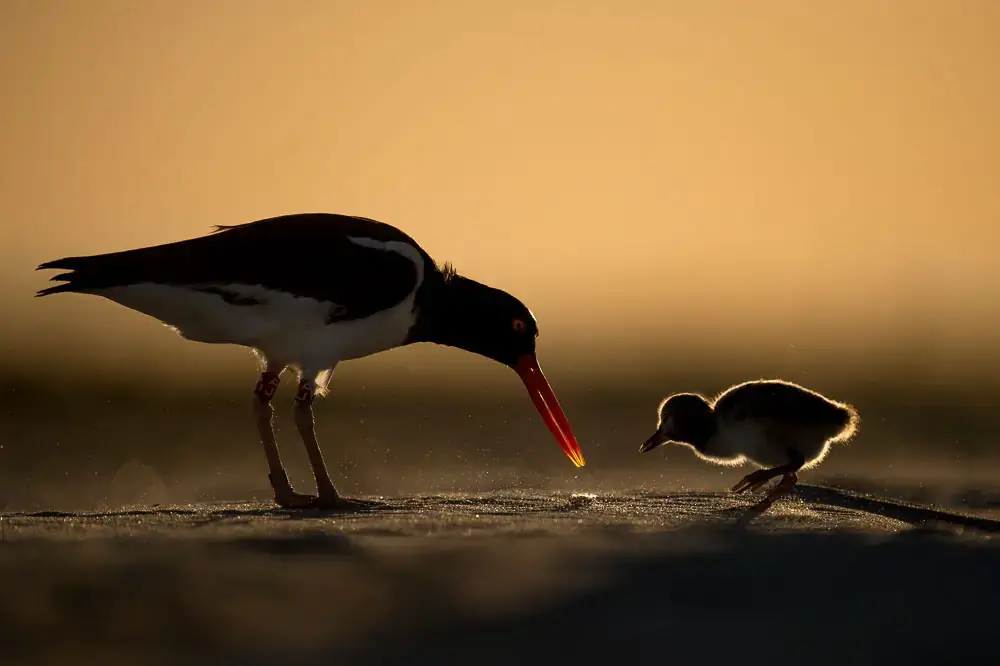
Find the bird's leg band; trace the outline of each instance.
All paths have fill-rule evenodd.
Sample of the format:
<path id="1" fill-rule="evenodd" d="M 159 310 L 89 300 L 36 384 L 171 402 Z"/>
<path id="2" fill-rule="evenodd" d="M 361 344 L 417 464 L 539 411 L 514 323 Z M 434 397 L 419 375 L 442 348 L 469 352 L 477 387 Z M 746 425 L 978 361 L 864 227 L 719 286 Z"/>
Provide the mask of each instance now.
<path id="1" fill-rule="evenodd" d="M 305 379 L 300 381 L 295 399 L 296 403 L 306 405 L 310 405 L 313 403 L 315 396 L 315 381 Z"/>
<path id="2" fill-rule="evenodd" d="M 261 403 L 269 403 L 275 394 L 280 382 L 280 377 L 278 373 L 270 372 L 262 372 L 254 390 L 254 394 Z"/>

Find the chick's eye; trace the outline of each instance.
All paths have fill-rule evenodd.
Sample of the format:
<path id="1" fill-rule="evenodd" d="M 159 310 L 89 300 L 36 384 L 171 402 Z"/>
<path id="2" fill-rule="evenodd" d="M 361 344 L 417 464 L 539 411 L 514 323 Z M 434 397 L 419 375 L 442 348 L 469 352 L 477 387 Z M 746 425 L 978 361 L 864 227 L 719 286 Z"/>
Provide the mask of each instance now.
<path id="1" fill-rule="evenodd" d="M 524 320 L 518 318 L 512 319 L 512 327 L 514 331 L 519 333 L 523 332 L 526 328 L 526 324 Z"/>

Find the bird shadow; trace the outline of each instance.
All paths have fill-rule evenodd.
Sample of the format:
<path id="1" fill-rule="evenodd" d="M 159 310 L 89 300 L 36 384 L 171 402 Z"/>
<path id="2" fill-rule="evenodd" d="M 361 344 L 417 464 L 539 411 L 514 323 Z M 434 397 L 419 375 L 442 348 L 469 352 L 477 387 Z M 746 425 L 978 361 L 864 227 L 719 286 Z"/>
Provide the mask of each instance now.
<path id="1" fill-rule="evenodd" d="M 993 534 L 1000 533 L 1000 521 L 922 506 L 906 502 L 875 497 L 832 487 L 798 483 L 781 502 L 797 499 L 808 503 L 812 509 L 820 511 L 843 510 L 856 511 L 905 523 L 925 531 L 935 532 L 944 527 L 966 529 Z M 759 518 L 771 510 L 758 511 L 751 505 L 741 505 L 718 510 L 713 514 L 716 518 L 733 521 L 729 529 L 735 532 L 746 530 Z"/>
<path id="2" fill-rule="evenodd" d="M 196 523 L 206 523 L 221 520 L 255 517 L 285 518 L 295 520 L 327 518 L 338 515 L 362 515 L 398 508 L 387 502 L 375 500 L 346 499 L 343 503 L 334 508 L 324 509 L 308 507 L 304 508 L 288 508 L 275 505 L 224 503 L 220 505 L 205 504 L 194 506 L 166 506 L 152 505 L 148 507 L 101 511 L 63 511 L 47 510 L 31 512 L 10 512 L 0 513 L 0 519 L 58 519 L 87 520 L 125 518 L 188 517 L 197 518 Z"/>
<path id="3" fill-rule="evenodd" d="M 1000 521 L 921 506 L 900 501 L 883 499 L 825 486 L 800 484 L 793 488 L 790 497 L 797 497 L 810 503 L 860 511 L 903 522 L 919 527 L 928 527 L 938 524 L 971 529 L 989 533 L 1000 533 Z"/>
<path id="4" fill-rule="evenodd" d="M 367 515 L 396 508 L 385 501 L 349 499 L 333 509 L 292 509 L 262 504 L 230 504 L 182 506 L 155 506 L 130 508 L 108 511 L 58 511 L 12 512 L 0 514 L 0 521 L 17 520 L 27 521 L 40 520 L 75 522 L 133 520 L 155 523 L 159 519 L 168 524 L 180 518 L 188 529 L 199 529 L 223 522 L 268 519 L 274 520 L 319 521 L 337 516 Z M 318 523 L 316 529 L 296 529 L 292 534 L 234 534 L 220 537 L 214 536 L 192 542 L 192 547 L 201 547 L 213 550 L 234 551 L 270 556 L 294 557 L 313 556 L 349 556 L 353 559 L 363 559 L 365 551 L 348 536 L 335 530 L 323 529 Z M 139 548 L 146 540 L 134 541 Z"/>
<path id="5" fill-rule="evenodd" d="M 832 509 L 853 510 L 905 523 L 917 528 L 934 531 L 939 527 L 949 527 L 967 529 L 993 534 L 1000 534 L 1000 521 L 932 508 L 899 501 L 873 497 L 850 491 L 820 485 L 798 484 L 791 490 L 786 499 L 799 499 L 810 504 L 816 510 Z M 766 513 L 755 511 L 750 507 L 728 507 L 715 513 L 716 517 L 736 519 L 731 529 L 738 531 L 746 529 L 758 518 Z"/>

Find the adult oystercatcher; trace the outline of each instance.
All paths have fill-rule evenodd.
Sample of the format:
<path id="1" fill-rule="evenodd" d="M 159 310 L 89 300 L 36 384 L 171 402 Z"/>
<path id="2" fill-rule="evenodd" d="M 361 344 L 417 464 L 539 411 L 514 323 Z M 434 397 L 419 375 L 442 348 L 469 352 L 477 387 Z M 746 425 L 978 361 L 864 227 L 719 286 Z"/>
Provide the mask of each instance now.
<path id="1" fill-rule="evenodd" d="M 254 416 L 269 467 L 269 477 L 276 503 L 289 508 L 330 508 L 342 501 L 327 471 L 315 433 L 312 404 L 315 395 L 324 395 L 336 364 L 416 342 L 429 342 L 463 349 L 502 363 L 518 373 L 543 420 L 576 467 L 585 463 L 569 424 L 535 357 L 537 322 L 528 308 L 512 295 L 457 274 L 448 264 L 439 267 L 411 237 L 393 226 L 363 217 L 309 212 L 270 218 L 235 226 L 219 226 L 209 235 L 167 244 L 92 256 L 64 258 L 42 264 L 38 269 L 68 269 L 51 280 L 65 282 L 39 291 L 36 296 L 72 292 L 98 295 L 158 319 L 187 339 L 208 343 L 229 343 L 251 347 L 261 359 L 261 374 L 254 392 Z M 280 374 L 289 366 L 300 372 L 294 411 L 296 426 L 306 448 L 317 486 L 317 496 L 295 493 L 282 465 L 273 431 L 271 400 L 278 386 Z"/>
<path id="2" fill-rule="evenodd" d="M 784 477 L 759 503 L 750 508 L 752 513 L 762 513 L 796 484 L 798 471 L 815 467 L 826 457 L 832 444 L 848 442 L 857 432 L 860 417 L 853 406 L 832 400 L 816 392 L 790 382 L 779 380 L 760 380 L 734 385 L 710 401 L 700 394 L 684 393 L 672 395 L 661 402 L 658 412 L 658 430 L 639 448 L 644 454 L 667 442 L 673 442 L 690 447 L 699 458 L 715 464 L 735 466 L 748 461 L 762 468 L 746 476 L 730 489 L 736 493 L 757 489 L 778 475 Z"/>

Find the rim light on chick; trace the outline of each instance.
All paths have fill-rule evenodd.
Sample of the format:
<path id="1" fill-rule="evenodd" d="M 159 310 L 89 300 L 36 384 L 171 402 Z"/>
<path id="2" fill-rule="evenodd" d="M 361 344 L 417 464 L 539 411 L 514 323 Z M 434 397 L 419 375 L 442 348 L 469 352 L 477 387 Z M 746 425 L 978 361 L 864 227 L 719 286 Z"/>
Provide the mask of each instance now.
<path id="1" fill-rule="evenodd" d="M 746 476 L 730 489 L 738 494 L 759 488 L 778 476 L 783 478 L 753 510 L 758 513 L 765 511 L 777 499 L 791 490 L 797 482 L 797 472 L 821 464 L 833 443 L 846 443 L 857 434 L 860 418 L 854 406 L 833 400 L 807 388 L 782 380 L 758 380 L 735 385 L 712 399 L 693 393 L 674 394 L 663 400 L 658 408 L 658 428 L 639 448 L 643 454 L 669 442 L 690 447 L 699 458 L 714 464 L 735 466 L 748 462 L 762 468 Z"/>

